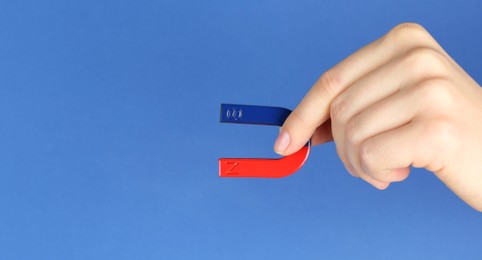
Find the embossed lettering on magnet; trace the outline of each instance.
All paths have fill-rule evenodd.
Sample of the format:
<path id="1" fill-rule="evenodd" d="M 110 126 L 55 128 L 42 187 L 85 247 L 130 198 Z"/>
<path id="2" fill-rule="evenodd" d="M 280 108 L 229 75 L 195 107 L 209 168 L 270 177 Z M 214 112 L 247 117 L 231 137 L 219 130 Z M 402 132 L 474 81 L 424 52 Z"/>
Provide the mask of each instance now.
<path id="1" fill-rule="evenodd" d="M 243 114 L 243 110 L 241 109 L 231 108 L 226 111 L 226 117 L 229 119 L 235 120 L 236 121 L 242 118 Z"/>
<path id="2" fill-rule="evenodd" d="M 227 165 L 232 165 L 230 169 L 229 169 L 224 173 L 228 174 L 232 174 L 235 175 L 240 173 L 238 172 L 233 172 L 233 171 L 239 163 L 238 161 L 228 161 L 224 163 Z"/>

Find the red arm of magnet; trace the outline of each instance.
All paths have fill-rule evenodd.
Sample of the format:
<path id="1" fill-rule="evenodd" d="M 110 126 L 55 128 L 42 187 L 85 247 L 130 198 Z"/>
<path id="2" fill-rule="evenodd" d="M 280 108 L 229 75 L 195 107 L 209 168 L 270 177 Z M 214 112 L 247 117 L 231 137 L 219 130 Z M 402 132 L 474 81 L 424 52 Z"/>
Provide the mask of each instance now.
<path id="1" fill-rule="evenodd" d="M 219 177 L 243 177 L 266 178 L 276 178 L 285 177 L 297 171 L 304 163 L 308 157 L 310 150 L 310 146 L 307 144 L 297 152 L 291 155 L 282 158 L 276 159 L 245 158 L 223 158 L 219 159 Z"/>

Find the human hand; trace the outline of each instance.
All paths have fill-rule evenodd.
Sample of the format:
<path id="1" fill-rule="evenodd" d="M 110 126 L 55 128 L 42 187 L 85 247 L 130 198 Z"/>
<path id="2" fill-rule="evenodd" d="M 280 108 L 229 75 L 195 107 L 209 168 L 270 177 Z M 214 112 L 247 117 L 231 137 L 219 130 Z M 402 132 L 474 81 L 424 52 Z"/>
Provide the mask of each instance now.
<path id="1" fill-rule="evenodd" d="M 275 152 L 286 156 L 298 150 L 311 138 L 314 145 L 334 140 L 338 154 L 347 169 L 352 175 L 363 179 L 379 189 L 386 189 L 390 183 L 404 180 L 409 176 L 410 166 L 430 170 L 462 199 L 477 210 L 482 212 L 482 89 L 442 48 L 425 29 L 418 25 L 409 23 L 398 25 L 381 38 L 359 50 L 323 74 L 288 118 L 282 128 L 275 144 Z"/>

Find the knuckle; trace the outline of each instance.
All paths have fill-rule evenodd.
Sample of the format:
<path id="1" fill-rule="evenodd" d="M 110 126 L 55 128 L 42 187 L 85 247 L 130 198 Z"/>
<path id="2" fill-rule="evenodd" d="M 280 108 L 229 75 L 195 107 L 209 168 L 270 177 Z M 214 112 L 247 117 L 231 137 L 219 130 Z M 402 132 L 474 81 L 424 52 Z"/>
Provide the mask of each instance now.
<path id="1" fill-rule="evenodd" d="M 450 120 L 446 118 L 436 118 L 438 119 L 433 119 L 426 124 L 424 136 L 429 138 L 430 142 L 430 146 L 436 151 L 457 151 L 458 149 L 456 148 L 458 139 L 457 126 Z"/>
<path id="2" fill-rule="evenodd" d="M 456 103 L 454 90 L 452 88 L 444 79 L 440 78 L 430 78 L 419 83 L 416 87 L 416 95 L 420 98 L 423 105 L 428 111 L 435 114 L 446 113 L 451 113 L 453 107 Z"/>
<path id="3" fill-rule="evenodd" d="M 426 29 L 421 25 L 417 23 L 411 22 L 404 22 L 395 26 L 392 30 L 392 32 L 396 32 L 400 33 L 407 32 L 415 33 L 422 32 L 426 32 Z"/>
<path id="4" fill-rule="evenodd" d="M 420 24 L 407 22 L 408 23 L 403 23 L 399 24 L 393 28 L 392 28 L 388 34 L 389 37 L 397 42 L 402 42 L 408 40 L 412 40 L 414 37 L 427 36 L 428 34 L 427 30 L 422 26 Z"/>
<path id="5" fill-rule="evenodd" d="M 425 76 L 439 76 L 446 75 L 448 70 L 446 57 L 442 53 L 437 50 L 433 48 L 427 47 L 416 47 L 407 52 L 408 53 L 404 56 L 405 62 L 405 67 L 410 69 L 411 72 L 424 75 Z"/>
<path id="6" fill-rule="evenodd" d="M 334 69 L 330 69 L 323 73 L 319 79 L 319 84 L 316 84 L 316 87 L 315 87 L 317 91 L 321 92 L 321 95 L 327 95 L 333 96 L 339 93 L 339 89 L 341 88 L 341 80 L 339 75 Z"/>
<path id="7" fill-rule="evenodd" d="M 425 44 L 433 45 L 433 40 L 431 36 L 425 28 L 418 24 L 414 23 L 403 23 L 398 25 L 393 28 L 384 36 L 382 41 L 386 46 L 390 46 L 395 49 L 403 49 L 407 46 L 411 46 L 415 43 L 417 45 Z"/>

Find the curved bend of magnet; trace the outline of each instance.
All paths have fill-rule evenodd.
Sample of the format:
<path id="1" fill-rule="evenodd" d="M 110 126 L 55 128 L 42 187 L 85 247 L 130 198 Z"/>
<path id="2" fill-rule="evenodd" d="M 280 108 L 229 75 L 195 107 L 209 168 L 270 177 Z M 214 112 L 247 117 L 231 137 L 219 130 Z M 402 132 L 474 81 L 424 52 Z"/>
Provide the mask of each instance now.
<path id="1" fill-rule="evenodd" d="M 307 144 L 294 154 L 280 158 L 223 158 L 219 159 L 219 177 L 238 177 L 267 178 L 278 178 L 290 175 L 298 170 L 305 162 L 309 154 L 311 145 L 309 140 Z M 278 107 L 256 106 L 247 105 L 221 104 L 221 108 L 220 123 L 226 123 L 264 125 L 282 126 L 285 120 L 292 111 L 287 109 Z"/>

